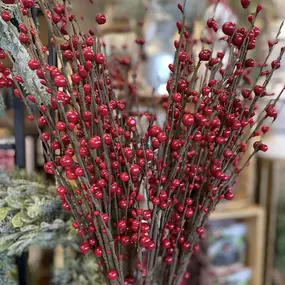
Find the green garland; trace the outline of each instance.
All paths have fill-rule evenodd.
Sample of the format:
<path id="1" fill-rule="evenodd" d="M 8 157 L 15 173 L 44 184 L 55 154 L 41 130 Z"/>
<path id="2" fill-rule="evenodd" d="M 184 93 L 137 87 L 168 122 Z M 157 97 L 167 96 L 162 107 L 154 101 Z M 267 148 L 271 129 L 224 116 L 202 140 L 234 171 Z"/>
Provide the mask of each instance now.
<path id="1" fill-rule="evenodd" d="M 20 255 L 32 246 L 36 245 L 46 248 L 53 249 L 60 245 L 64 248 L 64 263 L 65 267 L 61 269 L 54 268 L 52 284 L 57 285 L 75 284 L 82 285 L 104 284 L 100 275 L 98 266 L 94 264 L 94 260 L 90 253 L 90 258 L 86 257 L 79 253 L 78 244 L 78 238 L 75 231 L 71 226 L 71 216 L 62 210 L 60 201 L 57 196 L 54 186 L 46 186 L 38 176 L 29 177 L 23 172 L 15 172 L 12 177 L 4 174 L 0 176 L 0 261 L 0 284 L 14 285 L 16 281 L 15 267 L 12 262 L 11 258 Z"/>

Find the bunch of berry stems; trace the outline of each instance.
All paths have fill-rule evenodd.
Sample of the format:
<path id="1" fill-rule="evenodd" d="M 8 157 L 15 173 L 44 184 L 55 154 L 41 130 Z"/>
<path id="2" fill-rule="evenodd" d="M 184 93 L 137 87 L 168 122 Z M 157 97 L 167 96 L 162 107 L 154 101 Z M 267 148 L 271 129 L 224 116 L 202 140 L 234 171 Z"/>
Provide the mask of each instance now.
<path id="1" fill-rule="evenodd" d="M 28 79 L 38 82 L 34 91 L 27 88 L 27 75 L 19 69 L 10 70 L 1 64 L 0 88 L 14 88 L 14 94 L 22 99 L 29 112 L 28 119 L 35 122 L 42 142 L 45 158 L 44 170 L 55 178 L 58 185 L 56 190 L 62 202 L 63 209 L 72 212 L 74 219 L 73 225 L 82 239 L 80 249 L 83 254 L 94 254 L 94 262 L 98 263 L 108 284 L 165 284 L 172 285 L 179 284 L 183 278 L 189 278 L 189 274 L 185 273 L 190 257 L 199 250 L 199 239 L 203 238 L 204 230 L 203 225 L 220 200 L 233 200 L 236 178 L 258 151 L 267 151 L 267 147 L 261 140 L 270 127 L 264 123 L 277 118 L 276 104 L 284 89 L 274 96 L 266 90 L 274 72 L 279 69 L 284 47 L 277 58 L 269 62 L 270 55 L 278 43 L 279 30 L 275 39 L 268 41 L 268 55 L 261 63 L 250 57 L 257 44 L 260 30 L 255 24 L 263 6 L 251 7 L 251 0 L 239 0 L 244 9 L 250 10 L 246 28 L 228 21 L 219 27 L 214 16 L 205 23 L 205 28 L 217 33 L 221 29 L 224 35 L 220 40 L 225 43 L 226 49 L 214 53 L 214 42 L 203 36 L 199 41 L 192 39 L 185 25 L 185 2 L 177 7 L 181 13 L 181 21 L 177 22 L 178 40 L 174 41 L 175 51 L 174 62 L 169 64 L 171 74 L 167 84 L 167 93 L 160 102 L 165 110 L 165 120 L 162 126 L 158 124 L 156 114 L 140 110 L 128 103 L 136 101 L 140 94 L 134 75 L 132 82 L 126 74 L 132 64 L 128 57 L 113 59 L 109 65 L 105 52 L 104 43 L 98 36 L 101 26 L 107 22 L 105 14 L 98 14 L 94 19 L 94 26 L 84 35 L 67 1 L 35 0 L 5 0 L 6 4 L 1 12 L 2 21 L 9 27 L 15 38 L 14 43 L 25 49 L 30 57 L 28 65 L 34 77 Z M 37 27 L 33 24 L 31 10 L 36 6 L 45 14 L 51 36 L 51 43 L 56 52 L 60 67 L 50 65 L 47 60 L 48 48 L 42 44 Z M 6 8 L 10 5 L 15 5 L 21 18 L 16 30 L 11 20 L 13 16 Z M 258 101 L 267 96 L 273 96 L 264 110 L 258 110 Z M 7 57 L 17 65 L 10 51 L 1 50 L 0 59 Z M 251 153 L 242 166 L 240 161 L 247 150 Z M 136 41 L 141 49 L 146 41 L 139 37 Z M 84 5 L 96 5 L 85 0 Z M 225 53 L 229 53 L 229 59 L 225 62 Z M 143 21 L 139 20 L 138 27 L 142 27 Z M 199 53 L 195 52 L 197 46 L 201 47 Z M 252 76 L 254 70 L 257 76 Z"/>

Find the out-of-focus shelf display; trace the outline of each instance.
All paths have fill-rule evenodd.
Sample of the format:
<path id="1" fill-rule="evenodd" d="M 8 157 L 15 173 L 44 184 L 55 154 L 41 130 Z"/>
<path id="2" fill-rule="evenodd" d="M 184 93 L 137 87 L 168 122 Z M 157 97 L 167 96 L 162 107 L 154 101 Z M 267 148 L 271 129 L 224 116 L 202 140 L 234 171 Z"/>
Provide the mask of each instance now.
<path id="1" fill-rule="evenodd" d="M 14 147 L 15 141 L 13 137 L 8 137 L 6 138 L 0 139 L 0 173 L 3 172 L 8 172 L 14 169 L 15 161 L 15 152 Z"/>
<path id="2" fill-rule="evenodd" d="M 211 273 L 214 277 L 216 284 L 231 283 L 235 282 L 237 284 L 244 283 L 248 285 L 251 277 L 251 269 L 245 267 L 246 263 L 246 236 L 248 229 L 246 223 L 228 219 L 230 220 L 213 221 L 209 223 L 209 233 L 208 237 L 209 243 L 208 254 L 210 262 Z M 239 280 L 237 276 L 241 276 L 244 278 Z M 245 272 L 248 274 L 243 274 Z"/>
<path id="3" fill-rule="evenodd" d="M 284 174 L 285 168 L 285 156 L 279 153 L 279 157 L 271 156 L 269 151 L 268 155 L 261 156 L 258 160 L 258 182 L 259 180 L 257 198 L 260 205 L 264 207 L 266 211 L 266 230 L 267 228 L 265 239 L 265 272 L 264 270 L 265 285 L 270 285 L 272 284 L 281 285 L 285 284 L 285 246 L 284 248 L 285 240 L 285 214 L 284 210 L 285 196 L 284 192 L 285 178 Z M 283 140 L 283 146 L 285 141 Z"/>
<path id="4" fill-rule="evenodd" d="M 227 257 L 232 260 L 227 260 L 227 266 L 215 266 L 217 276 L 217 267 L 221 276 L 214 284 L 230 284 L 239 285 L 243 284 L 258 285 L 262 285 L 263 275 L 264 238 L 264 211 L 262 207 L 255 205 L 254 205 L 240 209 L 235 209 L 222 212 L 217 211 L 212 214 L 210 218 L 210 224 L 214 225 L 212 233 L 212 239 L 210 234 L 210 248 L 209 256 L 214 255 L 215 250 L 215 246 L 222 246 L 221 253 L 223 250 L 225 254 L 219 253 L 219 257 L 223 264 Z M 226 268 L 226 272 L 231 273 L 230 275 L 224 274 Z M 232 223 L 233 220 L 239 223 Z M 220 235 L 220 240 L 216 237 Z M 217 225 L 219 226 L 219 230 L 217 230 Z"/>

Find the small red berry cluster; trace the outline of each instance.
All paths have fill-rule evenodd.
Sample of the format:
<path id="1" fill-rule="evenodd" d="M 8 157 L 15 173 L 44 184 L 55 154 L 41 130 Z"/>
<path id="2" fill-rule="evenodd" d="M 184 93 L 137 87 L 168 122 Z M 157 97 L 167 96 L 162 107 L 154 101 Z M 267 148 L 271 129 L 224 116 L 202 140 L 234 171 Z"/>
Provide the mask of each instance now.
<path id="1" fill-rule="evenodd" d="M 19 85 L 25 85 L 25 74 L 14 74 L 1 63 L 0 88 L 16 86 L 14 94 L 23 99 L 28 108 L 32 104 L 36 105 L 40 115 L 30 113 L 28 118 L 37 123 L 47 160 L 43 169 L 55 177 L 58 183 L 57 192 L 62 202 L 62 208 L 73 213 L 75 219 L 73 226 L 83 240 L 80 246 L 81 253 L 93 252 L 106 277 L 116 284 L 133 284 L 137 278 L 144 284 L 178 284 L 185 272 L 190 255 L 199 249 L 197 242 L 204 234 L 203 223 L 221 199 L 233 200 L 234 196 L 233 189 L 237 176 L 250 160 L 241 166 L 240 159 L 246 151 L 252 149 L 250 158 L 259 151 L 267 151 L 267 147 L 259 138 L 253 145 L 248 142 L 256 136 L 261 137 L 270 129 L 264 123 L 265 119 L 277 117 L 276 104 L 283 91 L 268 104 L 260 116 L 256 116 L 257 104 L 260 98 L 268 96 L 267 87 L 275 70 L 279 68 L 284 49 L 280 49 L 280 56 L 268 65 L 266 60 L 260 64 L 247 55 L 250 50 L 255 49 L 260 30 L 254 23 L 262 7 L 258 5 L 255 12 L 248 17 L 248 27 L 239 27 L 236 23 L 228 22 L 219 27 L 214 18 L 208 19 L 206 28 L 216 32 L 221 28 L 225 36 L 221 40 L 225 42 L 231 52 L 228 62 L 224 63 L 225 51 L 214 54 L 211 39 L 201 38 L 204 48 L 196 55 L 191 48 L 199 42 L 192 40 L 185 26 L 184 6 L 177 4 L 184 20 L 176 23 L 181 38 L 174 42 L 176 53 L 174 64 L 169 65 L 171 75 L 167 83 L 168 95 L 164 96 L 161 103 L 166 112 L 164 125 L 158 125 L 156 115 L 132 109 L 128 101 L 139 95 L 135 83 L 130 83 L 125 75 L 130 65 L 129 58 L 120 58 L 115 65 L 108 65 L 103 50 L 103 44 L 92 29 L 88 34 L 77 33 L 76 17 L 62 4 L 51 5 L 50 1 L 41 1 L 41 8 L 45 12 L 53 38 L 52 42 L 62 63 L 62 69 L 50 65 L 44 60 L 47 48 L 38 46 L 38 32 L 20 22 L 18 36 L 20 43 L 34 54 L 27 64 L 38 78 L 42 86 L 50 96 L 50 105 L 42 105 L 35 94 L 23 95 Z M 34 0 L 21 0 L 20 5 L 23 16 L 30 17 L 29 9 L 34 5 Z M 98 25 L 106 24 L 106 15 L 100 14 L 95 17 Z M 139 127 L 142 118 L 147 120 L 147 131 L 142 131 Z M 1 13 L 3 21 L 10 21 L 11 15 L 5 11 Z M 269 55 L 279 41 L 268 42 Z M 241 0 L 241 5 L 246 9 L 250 4 L 250 0 Z M 257 78 L 251 79 L 254 67 L 259 71 Z M 0 50 L 0 58 L 5 59 L 5 51 Z M 144 40 L 140 38 L 135 41 L 141 46 Z M 73 26 L 72 32 L 68 32 L 67 25 Z M 202 65 L 206 72 L 199 72 Z M 123 98 L 116 96 L 119 90 Z M 160 277 L 155 272 L 163 272 Z M 144 25 L 140 20 L 138 27 Z"/>

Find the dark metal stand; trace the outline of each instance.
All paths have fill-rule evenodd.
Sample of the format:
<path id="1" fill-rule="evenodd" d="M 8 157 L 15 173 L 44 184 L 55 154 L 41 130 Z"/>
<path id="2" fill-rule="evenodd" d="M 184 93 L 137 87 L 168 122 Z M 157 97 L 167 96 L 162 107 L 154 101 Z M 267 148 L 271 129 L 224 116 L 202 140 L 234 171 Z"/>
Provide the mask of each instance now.
<path id="1" fill-rule="evenodd" d="M 25 168 L 25 142 L 24 121 L 24 105 L 21 99 L 14 97 L 14 122 L 15 130 L 14 128 L 15 144 L 15 163 L 17 167 L 21 168 Z"/>
<path id="2" fill-rule="evenodd" d="M 14 122 L 15 130 L 14 128 L 15 144 L 15 163 L 17 167 L 21 168 L 25 168 L 25 143 L 24 120 L 24 105 L 22 101 L 18 98 L 14 96 Z M 24 252 L 21 256 L 17 258 L 18 271 L 19 285 L 27 285 L 27 266 L 28 252 Z"/>

